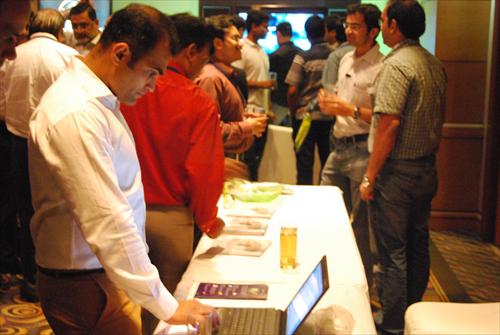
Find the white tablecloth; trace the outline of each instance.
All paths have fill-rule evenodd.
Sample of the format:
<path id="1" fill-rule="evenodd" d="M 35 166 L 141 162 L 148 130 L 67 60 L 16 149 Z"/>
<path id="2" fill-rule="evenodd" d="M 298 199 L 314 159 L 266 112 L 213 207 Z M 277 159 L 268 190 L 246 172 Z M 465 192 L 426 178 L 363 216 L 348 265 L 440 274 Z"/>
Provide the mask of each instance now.
<path id="1" fill-rule="evenodd" d="M 262 160 L 259 167 L 259 181 L 276 182 L 287 184 L 296 184 L 297 179 L 296 158 L 294 148 L 294 142 L 292 138 L 292 128 L 288 127 L 273 125 L 269 125 L 267 138 Z M 318 185 L 320 181 L 320 163 L 318 151 L 316 146 L 314 155 L 313 176 L 313 184 Z"/>
<path id="2" fill-rule="evenodd" d="M 192 298 L 199 282 L 240 283 L 265 283 L 269 285 L 268 299 L 264 301 L 224 300 L 206 299 L 205 303 L 216 306 L 273 307 L 284 310 L 307 276 L 323 255 L 327 255 L 329 273 L 330 287 L 314 310 L 330 307 L 337 315 L 337 333 L 367 334 L 376 333 L 370 308 L 367 283 L 360 257 L 342 198 L 340 190 L 335 187 L 293 186 L 294 195 L 280 197 L 280 205 L 274 214 L 264 238 L 272 241 L 271 247 L 260 257 L 220 255 L 212 257 L 202 254 L 215 242 L 206 236 L 202 238 L 175 294 L 178 299 Z M 279 228 L 282 223 L 295 223 L 298 227 L 298 267 L 293 270 L 281 270 L 279 266 Z M 176 331 L 172 328 L 170 334 Z"/>

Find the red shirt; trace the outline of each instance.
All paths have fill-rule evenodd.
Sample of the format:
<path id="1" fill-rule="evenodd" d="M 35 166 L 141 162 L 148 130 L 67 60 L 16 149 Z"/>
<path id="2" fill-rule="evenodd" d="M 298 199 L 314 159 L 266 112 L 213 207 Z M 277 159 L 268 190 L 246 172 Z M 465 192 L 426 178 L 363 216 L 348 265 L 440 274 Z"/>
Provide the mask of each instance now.
<path id="1" fill-rule="evenodd" d="M 196 223 L 204 233 L 214 225 L 217 214 L 217 202 L 222 192 L 224 168 L 224 158 L 218 109 L 213 99 L 205 92 L 186 77 L 178 65 L 171 61 L 167 72 L 158 78 L 155 91 L 144 96 L 133 106 L 121 105 L 121 110 L 133 134 L 139 159 L 147 205 L 186 206 L 191 209 Z"/>

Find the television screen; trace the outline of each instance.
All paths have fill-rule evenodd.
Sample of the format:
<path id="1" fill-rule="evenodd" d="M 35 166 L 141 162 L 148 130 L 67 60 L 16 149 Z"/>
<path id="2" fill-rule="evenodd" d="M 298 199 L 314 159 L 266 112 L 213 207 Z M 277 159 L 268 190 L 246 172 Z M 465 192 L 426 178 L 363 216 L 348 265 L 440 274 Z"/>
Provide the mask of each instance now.
<path id="1" fill-rule="evenodd" d="M 259 40 L 258 42 L 263 48 L 269 54 L 275 51 L 279 47 L 276 36 L 276 27 L 280 22 L 287 21 L 291 24 L 293 33 L 292 38 L 293 43 L 304 50 L 308 50 L 311 46 L 309 41 L 307 38 L 304 26 L 307 19 L 311 16 L 316 14 L 323 18 L 325 16 L 321 13 L 305 12 L 301 13 L 269 12 L 270 18 L 268 32 L 265 38 Z M 241 12 L 237 14 L 246 20 L 247 16 L 247 12 Z"/>

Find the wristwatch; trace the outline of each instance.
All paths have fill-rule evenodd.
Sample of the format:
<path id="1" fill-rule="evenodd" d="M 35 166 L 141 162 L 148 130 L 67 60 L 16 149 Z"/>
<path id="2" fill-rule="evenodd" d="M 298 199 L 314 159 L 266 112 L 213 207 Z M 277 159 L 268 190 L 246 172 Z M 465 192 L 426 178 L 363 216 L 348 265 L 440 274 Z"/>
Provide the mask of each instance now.
<path id="1" fill-rule="evenodd" d="M 359 119 L 361 115 L 360 108 L 357 106 L 354 107 L 353 118 L 357 120 L 358 119 Z"/>
<path id="2" fill-rule="evenodd" d="M 361 185 L 364 188 L 369 188 L 373 186 L 367 175 L 364 175 L 362 180 Z"/>

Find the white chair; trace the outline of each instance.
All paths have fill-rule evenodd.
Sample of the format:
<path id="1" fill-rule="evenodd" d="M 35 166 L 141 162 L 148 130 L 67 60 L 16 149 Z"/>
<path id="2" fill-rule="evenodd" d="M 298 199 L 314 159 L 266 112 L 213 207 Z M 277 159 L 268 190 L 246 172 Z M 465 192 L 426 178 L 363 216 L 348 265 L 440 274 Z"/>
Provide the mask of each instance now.
<path id="1" fill-rule="evenodd" d="M 465 334 L 470 335 L 475 334 L 482 335 L 493 334 L 497 335 L 500 334 L 500 302 L 494 303 L 459 303 L 437 302 L 420 302 L 412 305 L 408 308 L 405 314 L 405 334 L 416 334 L 420 335 L 429 334 L 454 334 L 452 335 Z"/>

